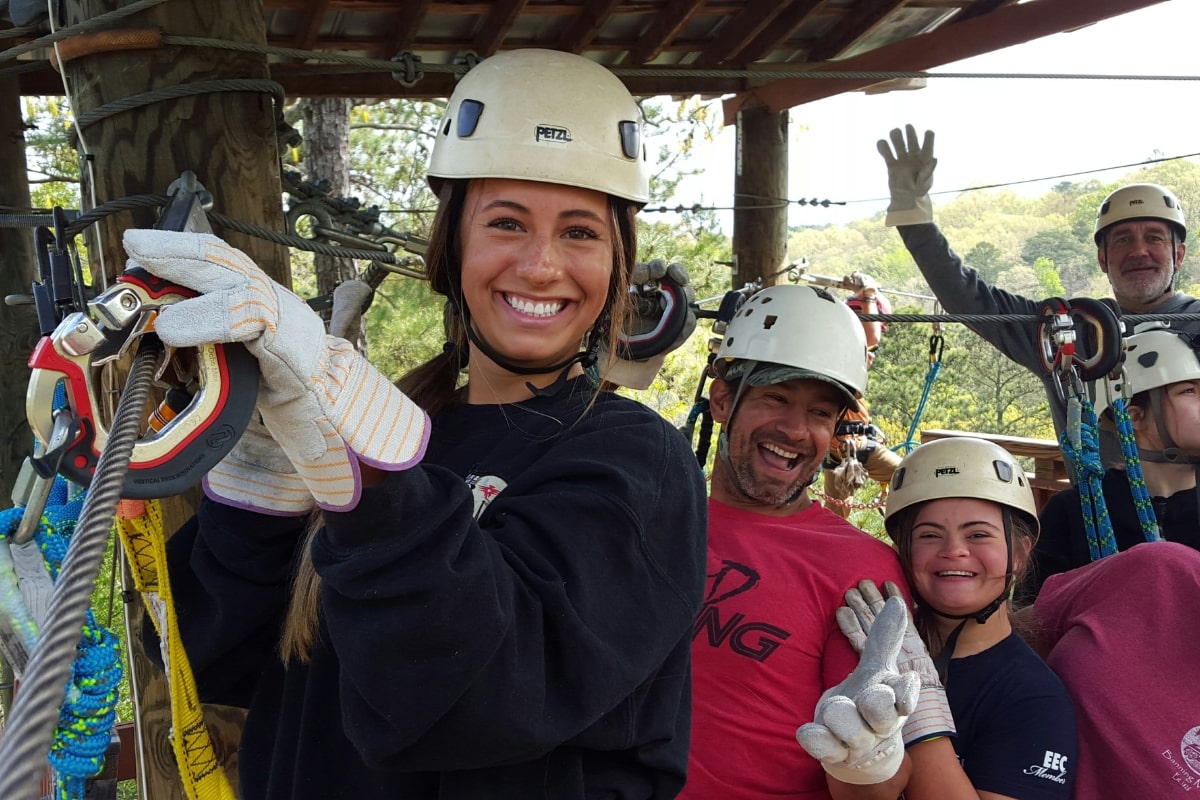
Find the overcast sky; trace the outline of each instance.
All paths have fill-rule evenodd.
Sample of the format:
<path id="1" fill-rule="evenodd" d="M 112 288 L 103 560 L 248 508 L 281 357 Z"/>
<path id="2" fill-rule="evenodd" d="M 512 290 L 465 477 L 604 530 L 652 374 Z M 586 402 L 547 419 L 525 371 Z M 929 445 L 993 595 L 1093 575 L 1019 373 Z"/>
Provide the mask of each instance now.
<path id="1" fill-rule="evenodd" d="M 1194 120 L 1200 81 L 1053 80 L 931 77 L 925 89 L 870 96 L 856 91 L 797 107 L 791 110 L 790 197 L 858 201 L 887 197 L 886 170 L 874 144 L 891 129 L 909 123 L 936 131 L 936 191 L 1041 178 L 1048 180 L 1012 188 L 1039 195 L 1063 179 L 1054 176 L 1140 162 L 1158 155 L 1173 156 L 1200 152 L 1200 126 Z M 1200 1 L 1171 0 L 1069 33 L 1060 34 L 949 65 L 933 71 L 964 73 L 1025 73 L 1200 76 Z M 707 166 L 704 179 L 686 184 L 672 203 L 732 206 L 734 129 L 727 126 L 717 141 L 696 157 Z M 842 208 L 791 207 L 788 220 L 791 225 L 837 223 L 874 214 L 887 202 L 853 202 Z M 1129 168 L 1072 178 L 1113 180 Z M 718 212 L 727 228 L 731 225 L 732 211 Z"/>

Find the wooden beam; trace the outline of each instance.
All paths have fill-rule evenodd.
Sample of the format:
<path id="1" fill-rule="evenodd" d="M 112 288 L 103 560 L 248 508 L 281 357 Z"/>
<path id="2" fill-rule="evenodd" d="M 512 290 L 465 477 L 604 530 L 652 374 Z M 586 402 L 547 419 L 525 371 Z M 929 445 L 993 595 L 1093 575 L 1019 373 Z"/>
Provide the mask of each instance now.
<path id="1" fill-rule="evenodd" d="M 630 50 L 627 64 L 640 65 L 648 63 L 658 57 L 675 38 L 693 13 L 704 4 L 705 0 L 669 0 L 665 7 L 655 16 L 649 26 L 642 31 L 638 43 Z"/>
<path id="2" fill-rule="evenodd" d="M 427 14 L 431 4 L 431 0 L 409 0 L 400 7 L 396 16 L 394 30 L 387 46 L 381 56 L 387 58 L 391 58 L 400 53 L 412 49 L 422 22 Z"/>
<path id="3" fill-rule="evenodd" d="M 1165 0 L 1092 0 L 1084 4 L 1076 0 L 1037 0 L 1039 2 L 1008 6 L 959 24 L 944 25 L 930 33 L 904 40 L 852 58 L 815 67 L 813 72 L 830 71 L 920 71 L 1076 28 L 1161 3 Z M 723 101 L 725 124 L 734 124 L 739 109 L 761 105 L 773 111 L 779 111 L 877 83 L 879 78 L 831 79 L 790 78 L 751 89 Z"/>
<path id="4" fill-rule="evenodd" d="M 572 53 L 578 54 L 593 41 L 604 25 L 611 17 L 620 0 L 590 0 L 583 8 L 558 42 L 557 49 Z"/>
<path id="5" fill-rule="evenodd" d="M 473 49 L 481 58 L 485 58 L 496 53 L 526 6 L 527 0 L 498 0 L 480 26 L 476 36 Z"/>
<path id="6" fill-rule="evenodd" d="M 764 58 L 774 50 L 783 46 L 796 30 L 800 28 L 807 20 L 825 10 L 829 0 L 797 0 L 787 4 L 785 9 L 776 17 L 772 24 L 761 32 L 757 39 L 743 50 L 744 63 L 752 63 Z"/>
<path id="7" fill-rule="evenodd" d="M 311 0 L 301 15 L 302 23 L 300 32 L 295 38 L 293 47 L 297 49 L 311 50 L 317 42 L 329 2 L 329 0 Z"/>
<path id="8" fill-rule="evenodd" d="M 726 23 L 718 32 L 714 40 L 707 44 L 696 60 L 696 65 L 713 65 L 725 63 L 740 63 L 739 55 L 761 32 L 769 26 L 782 9 L 783 5 L 777 0 L 750 0 L 738 15 Z"/>
<path id="9" fill-rule="evenodd" d="M 906 0 L 867 0 L 850 8 L 833 29 L 822 36 L 817 44 L 809 53 L 809 62 L 823 62 L 837 57 L 868 35 L 894 12 L 908 4 Z"/>
<path id="10" fill-rule="evenodd" d="M 1002 6 L 1015 4 L 1018 0 L 975 0 L 975 1 L 959 11 L 951 20 L 951 24 L 958 24 L 982 15 L 988 14 Z"/>
<path id="11" fill-rule="evenodd" d="M 370 73 L 333 69 L 314 71 L 312 65 L 277 64 L 272 67 L 271 78 L 281 84 L 289 98 L 310 97 L 357 97 L 426 99 L 447 98 L 453 91 L 456 81 L 453 74 L 428 72 L 414 87 L 404 87 L 387 73 Z M 626 77 L 617 75 L 635 97 L 645 97 L 663 95 L 681 97 L 702 94 L 717 96 L 745 91 L 749 84 L 742 78 L 707 78 L 698 83 L 695 78 L 666 76 Z M 22 80 L 22 91 L 26 92 L 29 84 Z M 52 71 L 45 78 L 46 85 L 49 81 Z M 62 92 L 60 79 L 58 93 Z"/>

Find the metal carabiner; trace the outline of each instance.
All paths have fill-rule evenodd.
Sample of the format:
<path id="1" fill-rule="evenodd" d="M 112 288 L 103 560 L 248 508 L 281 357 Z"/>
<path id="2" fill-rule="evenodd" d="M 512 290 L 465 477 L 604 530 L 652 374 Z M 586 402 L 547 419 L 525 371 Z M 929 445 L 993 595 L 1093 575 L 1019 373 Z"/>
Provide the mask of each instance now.
<path id="1" fill-rule="evenodd" d="M 1043 370 L 1049 374 L 1058 373 L 1073 361 L 1075 351 L 1076 335 L 1074 323 L 1070 316 L 1068 301 L 1058 297 L 1045 299 L 1040 306 L 1038 314 L 1044 320 L 1038 324 L 1037 335 Z"/>
<path id="2" fill-rule="evenodd" d="M 1123 325 L 1115 301 L 1089 298 L 1070 299 L 1070 314 L 1073 320 L 1085 326 L 1085 333 L 1090 332 L 1090 337 L 1084 337 L 1092 346 L 1091 353 L 1081 353 L 1077 346 L 1074 356 L 1081 379 L 1089 382 L 1102 378 L 1116 370 L 1124 361 Z"/>
<path id="3" fill-rule="evenodd" d="M 119 359 L 154 331 L 154 321 L 162 307 L 197 295 L 193 291 L 163 281 L 137 266 L 126 270 L 109 288 L 61 320 L 51 333 L 42 337 L 28 361 L 32 371 L 26 395 L 27 419 L 44 452 L 58 439 L 56 394 L 60 386 L 64 389 L 67 407 L 76 421 L 56 468 L 59 474 L 80 485 L 89 486 L 101 452 L 108 443 L 109 427 L 103 416 L 102 374 L 107 364 Z M 186 391 L 190 402 L 166 424 L 148 428 L 135 445 L 125 477 L 123 496 L 133 499 L 169 497 L 191 487 L 230 451 L 249 422 L 258 394 L 258 365 L 242 344 L 212 344 L 178 351 L 164 347 L 155 379 L 164 388 Z M 159 221 L 158 229 L 191 230 L 208 225 L 202 209 L 205 192 L 184 173 Z"/>
<path id="4" fill-rule="evenodd" d="M 1042 302 L 1040 313 L 1044 320 L 1038 327 L 1042 366 L 1048 374 L 1057 377 L 1056 386 L 1060 399 L 1065 400 L 1073 396 L 1086 397 L 1086 384 L 1102 378 L 1120 368 L 1124 358 L 1123 325 L 1114 302 L 1089 298 L 1066 300 L 1062 298 L 1050 298 Z M 1083 343 L 1091 346 L 1090 350 L 1081 350 L 1079 332 L 1080 326 L 1086 335 Z"/>

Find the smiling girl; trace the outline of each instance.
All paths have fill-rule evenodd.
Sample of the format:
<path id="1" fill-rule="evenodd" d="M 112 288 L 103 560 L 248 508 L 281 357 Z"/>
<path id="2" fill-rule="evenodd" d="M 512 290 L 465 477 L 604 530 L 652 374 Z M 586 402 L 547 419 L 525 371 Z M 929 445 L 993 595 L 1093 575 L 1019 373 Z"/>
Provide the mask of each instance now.
<path id="1" fill-rule="evenodd" d="M 1013 629 L 1009 616 L 1009 596 L 1016 577 L 1025 569 L 1039 530 L 1034 498 L 1022 468 L 1005 449 L 982 439 L 963 437 L 926 443 L 905 457 L 894 474 L 886 510 L 886 527 L 895 544 L 915 601 L 914 619 L 944 684 L 958 737 L 931 741 L 909 748 L 914 770 L 904 794 L 907 800 L 971 798 L 1070 798 L 1077 748 L 1073 704 L 1063 684 Z"/>
<path id="2" fill-rule="evenodd" d="M 210 288 L 228 263 L 237 267 L 236 291 L 203 295 L 215 312 L 189 318 L 223 320 L 232 301 L 275 314 L 250 346 L 263 366 L 259 456 L 238 450 L 209 477 L 199 514 L 171 539 L 169 558 L 182 635 L 205 700 L 249 708 L 240 746 L 240 797 L 250 800 L 503 800 L 668 799 L 685 783 L 690 725 L 690 642 L 704 587 L 705 483 L 688 441 L 653 409 L 600 388 L 584 371 L 600 352 L 620 353 L 614 344 L 629 321 L 629 279 L 636 260 L 635 216 L 650 194 L 640 108 L 613 73 L 582 56 L 544 50 L 516 50 L 485 59 L 462 78 L 446 106 L 427 176 L 440 202 L 425 260 L 430 286 L 446 309 L 447 342 L 442 352 L 392 386 L 343 341 L 328 336 L 311 310 L 224 243 L 183 239 L 191 256 L 163 259 L 164 240 L 135 250 L 144 264 Z M 365 445 L 402 436 L 404 457 L 362 457 Z M 323 426 L 310 464 L 296 442 L 315 417 Z M 310 365 L 330 362 L 327 351 L 341 354 L 326 382 Z M 337 379 L 328 421 L 319 404 Z M 323 391 L 303 407 L 313 382 Z"/>

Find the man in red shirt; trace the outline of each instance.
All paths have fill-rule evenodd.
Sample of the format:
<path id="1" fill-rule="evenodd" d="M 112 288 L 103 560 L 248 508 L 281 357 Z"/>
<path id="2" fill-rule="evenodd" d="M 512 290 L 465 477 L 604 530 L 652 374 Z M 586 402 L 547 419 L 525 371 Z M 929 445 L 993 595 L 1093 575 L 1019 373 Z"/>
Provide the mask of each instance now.
<path id="1" fill-rule="evenodd" d="M 805 286 L 770 286 L 748 299 L 729 326 L 716 363 L 709 399 L 714 418 L 721 426 L 709 500 L 708 582 L 705 603 L 696 622 L 693 641 L 693 723 L 688 780 L 681 797 L 691 800 L 750 800 L 754 798 L 897 798 L 909 770 L 902 746 L 890 750 L 894 763 L 889 769 L 826 768 L 796 743 L 797 726 L 811 721 L 824 693 L 838 686 L 860 663 L 834 619 L 845 592 L 865 576 L 906 584 L 894 550 L 813 501 L 807 489 L 817 476 L 842 409 L 856 408 L 866 386 L 867 350 L 862 325 L 850 309 L 824 291 Z M 922 704 L 910 719 L 922 717 Z"/>

